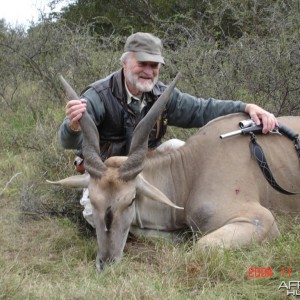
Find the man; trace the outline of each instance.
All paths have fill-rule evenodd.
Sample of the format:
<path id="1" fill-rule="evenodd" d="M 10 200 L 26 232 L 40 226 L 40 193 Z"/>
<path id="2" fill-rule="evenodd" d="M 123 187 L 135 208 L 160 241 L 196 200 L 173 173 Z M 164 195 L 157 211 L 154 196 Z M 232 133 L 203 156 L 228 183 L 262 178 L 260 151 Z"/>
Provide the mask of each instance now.
<path id="1" fill-rule="evenodd" d="M 160 39 L 148 33 L 138 32 L 128 37 L 121 60 L 122 64 L 122 69 L 92 84 L 83 92 L 81 100 L 70 100 L 66 106 L 66 117 L 59 130 L 59 142 L 66 149 L 81 149 L 82 138 L 79 121 L 83 113 L 87 110 L 98 128 L 100 139 L 101 158 L 104 160 L 111 156 L 128 154 L 132 133 L 136 125 L 150 109 L 153 104 L 166 88 L 164 84 L 158 81 L 159 71 L 164 62 L 162 55 L 162 44 Z M 214 118 L 224 115 L 237 112 L 247 112 L 258 126 L 262 121 L 264 134 L 270 131 L 278 124 L 276 118 L 271 114 L 255 104 L 246 104 L 240 101 L 205 99 L 197 98 L 175 89 L 170 98 L 165 111 L 150 134 L 148 145 L 150 149 L 157 148 L 161 143 L 161 139 L 165 134 L 167 125 L 189 128 L 201 127 Z M 81 203 L 88 201 L 83 199 Z"/>

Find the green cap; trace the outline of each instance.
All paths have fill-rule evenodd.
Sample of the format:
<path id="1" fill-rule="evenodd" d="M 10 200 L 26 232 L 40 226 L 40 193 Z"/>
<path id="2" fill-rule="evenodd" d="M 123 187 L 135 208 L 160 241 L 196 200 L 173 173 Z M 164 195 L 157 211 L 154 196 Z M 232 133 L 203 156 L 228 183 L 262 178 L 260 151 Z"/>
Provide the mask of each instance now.
<path id="1" fill-rule="evenodd" d="M 164 59 L 161 54 L 162 54 L 162 43 L 160 39 L 149 33 L 138 32 L 133 34 L 127 38 L 124 49 L 125 52 L 136 52 L 136 57 L 138 61 L 143 61 L 158 62 L 164 64 Z"/>

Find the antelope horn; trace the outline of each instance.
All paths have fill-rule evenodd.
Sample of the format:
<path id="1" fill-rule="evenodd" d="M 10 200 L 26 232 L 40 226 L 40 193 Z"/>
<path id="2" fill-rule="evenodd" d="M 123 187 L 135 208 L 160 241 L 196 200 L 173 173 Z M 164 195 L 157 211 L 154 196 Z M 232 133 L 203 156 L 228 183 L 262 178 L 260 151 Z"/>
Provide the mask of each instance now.
<path id="1" fill-rule="evenodd" d="M 127 160 L 121 165 L 120 170 L 120 175 L 121 179 L 127 181 L 132 179 L 136 177 L 142 170 L 144 165 L 144 161 L 148 148 L 148 138 L 151 131 L 154 125 L 158 118 L 162 113 L 168 101 L 170 96 L 174 89 L 177 82 L 181 75 L 182 74 L 178 73 L 175 78 L 153 105 L 150 110 L 144 118 L 139 122 L 134 131 Z"/>
<path id="2" fill-rule="evenodd" d="M 107 168 L 100 158 L 100 146 L 99 134 L 95 124 L 90 116 L 87 112 L 84 112 L 80 120 L 79 121 L 81 129 L 83 136 L 82 151 L 84 158 L 84 162 L 85 168 L 92 177 L 102 177 Z M 66 80 L 60 75 L 60 79 L 65 90 L 69 100 L 79 100 L 80 98 Z"/>
<path id="3" fill-rule="evenodd" d="M 56 185 L 65 186 L 75 188 L 87 188 L 89 183 L 90 177 L 90 175 L 86 173 L 82 175 L 76 175 L 57 181 L 55 181 L 45 180 L 49 183 Z"/>

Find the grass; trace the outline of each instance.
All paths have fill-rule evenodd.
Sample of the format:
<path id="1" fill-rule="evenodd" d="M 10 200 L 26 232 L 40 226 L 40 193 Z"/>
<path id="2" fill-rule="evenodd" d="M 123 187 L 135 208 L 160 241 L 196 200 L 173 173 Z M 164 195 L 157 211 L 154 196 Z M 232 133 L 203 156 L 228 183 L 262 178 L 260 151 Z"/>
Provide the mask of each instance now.
<path id="1" fill-rule="evenodd" d="M 253 245 L 246 249 L 230 250 L 208 250 L 201 252 L 193 250 L 192 241 L 171 243 L 155 239 L 147 239 L 141 240 L 129 239 L 125 249 L 125 255 L 121 262 L 107 268 L 101 273 L 95 272 L 96 241 L 94 235 L 84 235 L 75 224 L 64 218 L 42 218 L 37 220 L 20 218 L 22 214 L 18 210 L 18 205 L 2 197 L 0 201 L 0 254 L 0 299 L 139 299 L 285 299 L 287 292 L 277 289 L 282 280 L 290 280 L 281 277 L 281 267 L 292 267 L 291 280 L 299 280 L 299 252 L 300 244 L 299 223 L 297 218 L 277 216 L 283 235 L 270 243 L 262 245 Z M 248 278 L 249 267 L 272 267 L 274 276 L 265 278 Z"/>

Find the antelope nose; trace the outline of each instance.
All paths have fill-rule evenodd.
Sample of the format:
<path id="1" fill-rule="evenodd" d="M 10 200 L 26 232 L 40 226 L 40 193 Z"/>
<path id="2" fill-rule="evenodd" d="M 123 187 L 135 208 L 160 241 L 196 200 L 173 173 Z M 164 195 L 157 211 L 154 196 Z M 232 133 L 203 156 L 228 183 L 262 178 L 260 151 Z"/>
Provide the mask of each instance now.
<path id="1" fill-rule="evenodd" d="M 96 266 L 98 271 L 103 271 L 106 266 L 111 264 L 115 262 L 116 260 L 113 258 L 98 258 L 96 262 Z"/>

